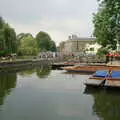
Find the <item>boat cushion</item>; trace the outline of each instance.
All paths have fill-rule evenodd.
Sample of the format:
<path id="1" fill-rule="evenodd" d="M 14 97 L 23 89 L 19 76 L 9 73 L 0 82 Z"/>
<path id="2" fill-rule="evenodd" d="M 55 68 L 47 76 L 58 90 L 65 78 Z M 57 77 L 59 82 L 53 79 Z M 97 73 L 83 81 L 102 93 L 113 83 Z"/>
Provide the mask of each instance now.
<path id="1" fill-rule="evenodd" d="M 108 71 L 106 70 L 100 70 L 96 71 L 93 75 L 93 77 L 107 77 L 107 75 Z M 114 78 L 120 78 L 120 71 L 112 71 L 111 77 Z"/>
<path id="2" fill-rule="evenodd" d="M 107 73 L 107 70 L 100 70 L 96 71 L 93 75 L 93 77 L 106 77 Z"/>

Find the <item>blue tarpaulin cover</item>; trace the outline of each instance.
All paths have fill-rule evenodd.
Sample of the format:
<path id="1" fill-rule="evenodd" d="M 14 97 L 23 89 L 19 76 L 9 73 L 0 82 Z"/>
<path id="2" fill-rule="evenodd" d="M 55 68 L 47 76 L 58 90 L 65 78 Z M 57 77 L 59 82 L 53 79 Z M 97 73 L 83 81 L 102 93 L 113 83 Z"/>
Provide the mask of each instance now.
<path id="1" fill-rule="evenodd" d="M 107 77 L 108 71 L 109 70 L 100 70 L 96 71 L 93 75 L 95 77 L 104 77 L 102 78 Z M 120 71 L 112 71 L 111 77 L 114 78 L 120 78 Z"/>

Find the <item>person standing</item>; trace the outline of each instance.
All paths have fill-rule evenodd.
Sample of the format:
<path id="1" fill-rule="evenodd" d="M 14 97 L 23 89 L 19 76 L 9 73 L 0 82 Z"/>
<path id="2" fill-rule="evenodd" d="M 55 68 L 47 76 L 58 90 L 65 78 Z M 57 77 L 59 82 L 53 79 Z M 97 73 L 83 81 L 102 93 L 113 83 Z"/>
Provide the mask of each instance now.
<path id="1" fill-rule="evenodd" d="M 112 77 L 112 69 L 110 67 L 108 70 L 107 77 L 110 78 Z"/>

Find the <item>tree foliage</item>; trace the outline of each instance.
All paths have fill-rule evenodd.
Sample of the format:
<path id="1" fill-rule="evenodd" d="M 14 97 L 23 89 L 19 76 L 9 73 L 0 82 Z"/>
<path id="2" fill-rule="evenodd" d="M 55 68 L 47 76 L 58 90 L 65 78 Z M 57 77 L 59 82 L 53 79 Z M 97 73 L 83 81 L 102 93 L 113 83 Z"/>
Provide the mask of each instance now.
<path id="1" fill-rule="evenodd" d="M 17 49 L 16 38 L 16 34 L 13 28 L 10 28 L 8 24 L 7 24 L 4 29 L 4 35 L 5 41 L 6 49 L 8 52 L 9 53 L 15 53 Z"/>
<path id="2" fill-rule="evenodd" d="M 30 33 L 24 34 L 26 33 L 22 34 L 24 33 L 20 34 L 16 37 L 18 37 L 19 44 L 18 51 L 19 55 L 36 55 L 38 51 L 37 44 L 35 40 L 31 34 Z"/>
<path id="3" fill-rule="evenodd" d="M 53 52 L 57 50 L 55 42 L 52 40 L 51 39 L 51 38 L 47 33 L 43 32 L 39 32 L 36 36 L 36 38 L 32 38 L 34 37 L 29 33 L 21 33 L 16 36 L 16 34 L 13 28 L 10 27 L 8 23 L 5 22 L 2 18 L 1 16 L 0 19 L 0 56 L 11 55 L 9 54 L 15 53 L 19 53 L 19 55 L 35 55 L 40 51 L 53 51 Z"/>
<path id="4" fill-rule="evenodd" d="M 52 40 L 51 39 L 50 46 L 50 51 L 55 52 L 57 51 L 57 48 L 55 42 Z"/>
<path id="5" fill-rule="evenodd" d="M 48 36 L 50 35 L 45 32 L 41 31 L 36 35 L 36 38 L 37 44 L 40 49 L 40 51 L 44 52 L 47 51 L 56 51 L 56 46 L 54 41 L 52 41 L 50 36 Z"/>
<path id="6" fill-rule="evenodd" d="M 101 48 L 99 48 L 97 54 L 97 55 L 102 57 L 107 54 L 109 53 L 108 49 L 103 47 Z"/>
<path id="7" fill-rule="evenodd" d="M 118 0 L 99 0 L 99 10 L 96 15 L 95 13 L 94 16 L 93 21 L 95 29 L 94 30 L 94 35 L 96 38 L 97 42 L 103 46 L 103 47 L 112 48 L 113 50 L 116 49 L 116 44 L 118 40 L 120 43 L 120 1 Z"/>
<path id="8" fill-rule="evenodd" d="M 0 19 L 0 56 L 13 53 L 16 53 L 17 49 L 16 40 L 16 34 L 13 28 L 12 28 L 6 23 L 5 22 L 2 18 L 1 16 Z"/>

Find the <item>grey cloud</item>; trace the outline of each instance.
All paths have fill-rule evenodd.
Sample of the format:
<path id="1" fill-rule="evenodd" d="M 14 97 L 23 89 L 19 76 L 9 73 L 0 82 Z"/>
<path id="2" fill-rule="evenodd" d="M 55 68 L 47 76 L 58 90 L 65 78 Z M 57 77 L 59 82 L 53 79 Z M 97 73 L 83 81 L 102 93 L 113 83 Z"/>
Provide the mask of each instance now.
<path id="1" fill-rule="evenodd" d="M 57 19 L 72 18 L 76 18 L 76 19 L 81 17 L 81 19 L 87 18 L 89 14 L 90 15 L 92 10 L 89 6 L 93 7 L 92 4 L 97 0 L 90 0 L 94 2 L 88 2 L 88 0 L 53 0 L 2 0 L 4 1 L 0 1 L 0 14 L 10 19 L 13 19 L 18 22 L 29 23 L 33 22 L 39 19 L 40 20 L 44 17 L 46 17 L 50 19 Z"/>
<path id="2" fill-rule="evenodd" d="M 72 33 L 77 33 L 81 35 L 82 36 L 90 36 L 92 33 L 93 28 L 92 21 L 92 13 L 97 11 L 97 0 L 0 0 L 0 16 L 1 16 L 13 26 L 17 32 L 17 33 L 24 32 L 30 32 L 33 34 L 34 34 L 41 30 L 44 31 L 49 32 L 56 42 L 58 41 L 67 39 L 66 35 L 67 36 Z"/>

